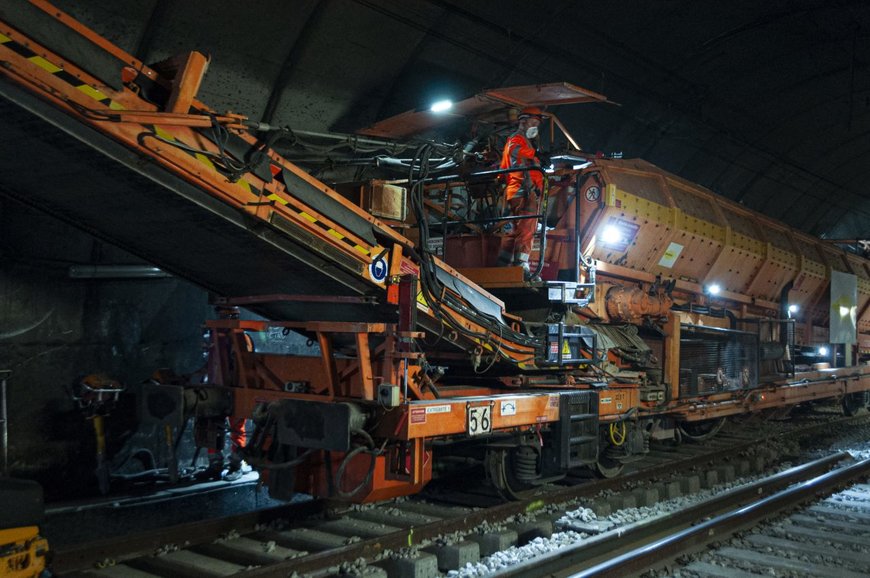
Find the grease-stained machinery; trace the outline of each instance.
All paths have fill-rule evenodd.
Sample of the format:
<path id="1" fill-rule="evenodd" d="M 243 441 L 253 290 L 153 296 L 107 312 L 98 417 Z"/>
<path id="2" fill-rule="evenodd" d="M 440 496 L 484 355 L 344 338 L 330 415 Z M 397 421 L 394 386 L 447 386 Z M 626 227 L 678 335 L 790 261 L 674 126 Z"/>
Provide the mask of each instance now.
<path id="1" fill-rule="evenodd" d="M 588 158 L 568 135 L 568 154 L 553 156 L 539 210 L 532 282 L 518 267 L 494 267 L 500 233 L 499 178 L 486 153 L 499 147 L 491 134 L 449 151 L 421 140 L 412 159 L 393 161 L 407 169 L 400 180 L 330 188 L 278 154 L 273 147 L 285 133 L 235 114 L 220 114 L 195 99 L 209 59 L 195 52 L 148 67 L 42 0 L 9 0 L 0 7 L 0 170 L 4 192 L 59 216 L 218 294 L 219 319 L 209 322 L 208 372 L 204 383 L 154 385 L 145 393 L 165 401 L 159 416 L 194 415 L 200 432 L 218 431 L 225 418 L 254 423 L 240 454 L 267 475 L 272 494 L 286 497 L 296 491 L 368 502 L 416 492 L 428 482 L 443 455 L 479 457 L 494 485 L 509 497 L 583 466 L 612 476 L 656 441 L 712 436 L 726 416 L 839 398 L 850 413 L 867 404 L 870 368 L 859 360 L 870 352 L 870 262 L 767 219 L 640 160 Z M 607 100 L 601 95 L 565 83 L 495 90 L 457 105 L 462 113 L 505 128 L 509 109 Z M 430 113 L 409 113 L 367 128 L 369 137 L 405 138 L 431 121 Z M 277 331 L 307 335 L 314 356 L 269 353 L 268 336 Z M 840 357 L 808 358 L 808 347 L 832 341 L 831 322 L 848 327 Z M 256 312 L 262 320 L 240 319 L 239 306 Z M 550 114 L 550 135 L 562 125 Z"/>

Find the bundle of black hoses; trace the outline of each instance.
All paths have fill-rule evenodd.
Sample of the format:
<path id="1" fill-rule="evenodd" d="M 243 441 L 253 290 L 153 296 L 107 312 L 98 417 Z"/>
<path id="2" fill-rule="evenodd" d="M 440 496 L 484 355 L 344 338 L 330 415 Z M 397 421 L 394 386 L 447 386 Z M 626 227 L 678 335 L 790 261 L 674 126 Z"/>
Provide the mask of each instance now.
<path id="1" fill-rule="evenodd" d="M 334 494 L 343 499 L 347 499 L 352 497 L 370 484 L 376 466 L 377 458 L 382 452 L 382 449 L 377 449 L 371 436 L 362 429 L 352 430 L 351 434 L 365 439 L 365 445 L 359 445 L 348 452 L 342 460 L 334 476 L 333 480 L 332 489 Z M 371 457 L 369 467 L 365 477 L 361 480 L 357 486 L 350 490 L 346 491 L 342 489 L 342 482 L 345 476 L 346 469 L 348 465 L 354 457 L 364 452 L 369 453 Z M 331 457 L 327 451 L 327 466 L 331 471 Z"/>
<path id="2" fill-rule="evenodd" d="M 505 342 L 512 342 L 534 347 L 539 344 L 535 338 L 513 330 L 501 322 L 477 311 L 446 289 L 437 277 L 437 268 L 432 253 L 428 250 L 429 242 L 429 220 L 425 205 L 425 185 L 430 173 L 429 159 L 435 150 L 432 144 L 424 144 L 416 149 L 409 171 L 410 190 L 409 194 L 411 207 L 419 226 L 420 241 L 417 249 L 412 251 L 414 256 L 420 264 L 420 285 L 423 296 L 434 315 L 445 326 L 493 352 L 493 359 L 487 370 L 501 358 L 509 359 L 508 350 L 522 354 L 522 350 L 513 347 Z M 446 307 L 466 318 L 470 318 L 486 329 L 485 333 L 469 330 L 444 311 Z"/>

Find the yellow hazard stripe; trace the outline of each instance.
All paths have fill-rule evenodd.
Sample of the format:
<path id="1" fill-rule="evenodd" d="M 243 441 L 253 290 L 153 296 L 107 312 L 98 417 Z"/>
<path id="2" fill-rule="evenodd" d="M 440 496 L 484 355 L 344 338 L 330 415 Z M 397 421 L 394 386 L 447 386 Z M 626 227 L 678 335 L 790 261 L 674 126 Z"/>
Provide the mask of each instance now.
<path id="1" fill-rule="evenodd" d="M 100 101 L 110 98 L 98 90 L 86 84 L 83 84 L 75 87 L 80 91 L 94 99 Z"/>
<path id="2" fill-rule="evenodd" d="M 239 185 L 249 193 L 253 193 L 251 185 L 247 180 L 243 179 L 239 179 L 237 182 Z"/>
<path id="3" fill-rule="evenodd" d="M 123 110 L 122 106 L 111 100 L 109 96 L 94 87 L 87 84 L 80 84 L 80 80 L 60 67 L 41 56 L 35 54 L 27 47 L 0 33 L 0 44 L 13 43 L 13 50 L 44 70 L 71 85 L 82 93 L 114 110 Z M 300 216 L 326 230 L 329 235 L 350 245 L 358 252 L 366 256 L 371 255 L 370 251 L 338 231 L 302 210 Z M 217 167 L 206 154 L 188 151 L 198 161 L 213 171 L 217 171 Z M 156 125 L 152 125 L 155 134 L 167 142 L 180 142 L 175 136 Z M 252 195 L 259 195 L 261 191 L 245 179 L 238 179 L 237 184 Z M 288 205 L 288 201 L 273 193 L 266 198 L 284 206 Z"/>
<path id="4" fill-rule="evenodd" d="M 326 224 L 320 221 L 312 215 L 304 211 L 300 211 L 299 215 L 313 224 L 315 224 L 324 229 L 330 235 L 351 245 L 358 252 L 366 256 L 371 255 L 371 251 L 353 241 L 338 231 L 330 227 Z M 267 196 L 267 199 L 285 206 L 289 205 L 289 202 L 275 193 L 273 193 Z"/>
<path id="5" fill-rule="evenodd" d="M 72 74 L 68 73 L 60 66 L 48 60 L 44 57 L 34 53 L 32 49 L 28 46 L 12 40 L 10 37 L 0 34 L 0 44 L 11 44 L 10 48 L 18 54 L 37 66 L 67 83 L 86 95 L 108 106 L 117 110 L 123 108 L 119 105 L 111 106 L 114 104 L 109 97 L 99 90 L 83 82 Z"/>
<path id="6" fill-rule="evenodd" d="M 28 60 L 52 74 L 54 74 L 62 70 L 61 68 L 57 66 L 40 56 L 36 55 L 28 58 Z"/>
<path id="7" fill-rule="evenodd" d="M 212 169 L 215 169 L 215 166 L 209 158 L 205 155 L 201 153 L 195 153 L 195 158 L 201 163 L 207 166 Z"/>
<path id="8" fill-rule="evenodd" d="M 154 125 L 155 134 L 165 140 L 169 140 L 170 141 L 175 142 L 175 137 L 171 134 L 162 129 L 158 126 Z"/>
<path id="9" fill-rule="evenodd" d="M 194 158 L 213 171 L 217 171 L 217 168 L 208 156 L 202 153 L 191 152 Z M 156 125 L 152 125 L 155 134 L 164 140 L 172 142 L 179 142 L 175 136 Z M 259 195 L 259 190 L 248 181 L 244 179 L 241 179 L 236 183 L 246 191 L 254 195 Z"/>
<path id="10" fill-rule="evenodd" d="M 310 222 L 316 224 L 325 229 L 328 234 L 351 245 L 359 252 L 364 255 L 369 255 L 372 253 L 365 248 L 357 244 L 343 234 L 320 221 L 315 217 L 304 211 L 300 211 L 299 215 Z M 284 205 L 289 204 L 277 195 L 273 194 L 268 197 L 271 200 L 276 200 Z"/>

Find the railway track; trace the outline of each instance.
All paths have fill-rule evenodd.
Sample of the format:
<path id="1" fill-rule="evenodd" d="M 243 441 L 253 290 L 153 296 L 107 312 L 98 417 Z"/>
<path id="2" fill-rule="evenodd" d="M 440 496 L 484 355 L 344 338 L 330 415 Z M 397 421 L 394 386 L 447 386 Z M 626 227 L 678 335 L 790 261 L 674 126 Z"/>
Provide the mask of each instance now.
<path id="1" fill-rule="evenodd" d="M 767 523 L 680 566 L 681 574 L 689 576 L 708 577 L 756 576 L 769 568 L 778 574 L 793 576 L 827 576 L 832 578 L 866 576 L 870 570 L 870 484 L 857 483 L 773 522 Z"/>
<path id="2" fill-rule="evenodd" d="M 568 511 L 580 509 L 592 511 L 602 520 L 615 511 L 646 505 L 733 481 L 737 477 L 760 473 L 783 456 L 769 448 L 771 440 L 743 427 L 742 431 L 727 432 L 705 446 L 684 445 L 670 451 L 656 450 L 620 478 L 601 480 L 573 480 L 576 485 L 564 487 L 548 486 L 526 500 L 483 507 L 492 496 L 476 496 L 447 489 L 424 498 L 338 510 L 326 502 L 309 502 L 241 516 L 191 524 L 87 544 L 57 553 L 54 569 L 61 576 L 130 576 L 143 578 L 155 576 L 286 576 L 292 574 L 328 575 L 338 573 L 380 576 L 434 575 L 475 563 L 480 557 L 549 537 Z M 778 436 L 795 440 L 800 436 L 815 438 L 832 431 L 831 419 L 822 419 L 810 426 L 789 424 Z M 591 535 L 606 530 L 607 524 L 573 519 L 573 529 Z M 854 422 L 854 418 L 836 423 Z"/>
<path id="3" fill-rule="evenodd" d="M 807 500 L 816 500 L 818 493 L 831 493 L 839 487 L 870 475 L 870 458 L 839 467 L 834 467 L 849 460 L 849 454 L 839 452 L 709 498 L 690 507 L 599 535 L 498 573 L 499 577 L 516 577 L 527 575 L 533 568 L 535 575 L 589 577 L 639 574 L 662 562 L 726 537 L 731 533 L 749 528 L 769 517 L 796 506 Z M 797 572 L 810 576 L 866 576 L 869 561 L 855 553 L 842 557 L 854 566 L 859 564 L 862 574 L 841 567 L 841 553 L 821 546 L 811 546 L 761 531 L 742 538 L 743 547 L 722 546 L 683 567 L 690 575 L 731 577 L 739 574 L 741 566 L 761 572 L 770 566 L 784 572 Z M 870 502 L 870 486 L 858 484 L 797 514 L 802 523 L 820 513 L 829 524 L 863 515 L 868 520 L 867 506 Z M 826 539 L 843 544 L 850 527 L 841 527 L 834 534 L 828 533 Z M 829 565 L 807 561 L 807 554 L 834 563 Z M 793 558 L 782 555 L 780 549 L 788 549 L 799 555 Z M 817 538 L 821 532 L 810 530 L 804 535 Z M 861 501 L 846 501 L 847 496 Z"/>

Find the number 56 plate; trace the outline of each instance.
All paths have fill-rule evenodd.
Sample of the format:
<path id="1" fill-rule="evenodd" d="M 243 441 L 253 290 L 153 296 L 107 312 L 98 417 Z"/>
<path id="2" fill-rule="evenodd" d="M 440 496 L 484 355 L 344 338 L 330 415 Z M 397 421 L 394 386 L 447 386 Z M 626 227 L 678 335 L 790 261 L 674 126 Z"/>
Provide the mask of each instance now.
<path id="1" fill-rule="evenodd" d="M 482 406 L 468 407 L 467 412 L 467 433 L 472 436 L 481 434 L 490 433 L 492 428 L 492 405 Z"/>

